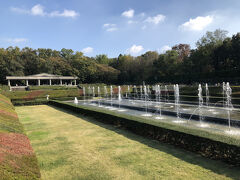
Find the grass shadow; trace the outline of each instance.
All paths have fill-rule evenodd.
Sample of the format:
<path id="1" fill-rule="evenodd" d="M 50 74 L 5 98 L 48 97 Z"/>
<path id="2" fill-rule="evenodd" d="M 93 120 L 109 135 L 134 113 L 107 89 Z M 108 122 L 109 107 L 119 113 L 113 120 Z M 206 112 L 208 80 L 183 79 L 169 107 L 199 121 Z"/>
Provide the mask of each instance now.
<path id="1" fill-rule="evenodd" d="M 200 166 L 213 172 L 222 175 L 224 175 L 230 178 L 235 179 L 239 179 L 240 175 L 240 168 L 238 167 L 234 167 L 220 161 L 213 160 L 203 157 L 200 155 L 174 146 L 166 143 L 164 143 L 138 135 L 121 127 L 117 127 L 110 124 L 107 124 L 100 122 L 96 119 L 90 116 L 81 115 L 81 114 L 73 112 L 72 111 L 57 107 L 50 105 L 50 107 L 75 116 L 80 118 L 86 121 L 94 124 L 106 129 L 113 131 L 126 137 L 132 140 L 137 141 L 150 147 L 166 153 L 191 164 Z"/>

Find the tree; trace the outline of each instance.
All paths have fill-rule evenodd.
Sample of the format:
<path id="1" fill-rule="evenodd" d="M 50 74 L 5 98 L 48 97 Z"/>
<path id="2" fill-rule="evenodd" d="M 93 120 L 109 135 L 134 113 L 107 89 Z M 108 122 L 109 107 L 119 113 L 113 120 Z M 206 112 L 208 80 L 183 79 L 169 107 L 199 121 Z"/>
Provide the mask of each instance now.
<path id="1" fill-rule="evenodd" d="M 98 55 L 97 54 L 96 58 L 95 58 L 97 63 L 102 64 L 109 64 L 109 60 L 107 56 L 108 55 L 102 54 Z"/>
<path id="2" fill-rule="evenodd" d="M 210 44 L 214 46 L 216 46 L 221 45 L 225 38 L 227 37 L 228 31 L 219 29 L 217 29 L 213 32 L 211 32 L 207 31 L 205 35 L 199 40 L 198 40 L 196 44 L 197 48 L 203 47 Z"/>
<path id="3" fill-rule="evenodd" d="M 173 50 L 177 51 L 178 55 L 178 61 L 181 62 L 182 62 L 185 57 L 189 57 L 191 49 L 189 44 L 179 44 L 174 46 L 173 45 L 172 50 Z"/>
<path id="4" fill-rule="evenodd" d="M 240 69 L 240 33 L 236 33 L 238 34 L 232 36 L 232 49 L 231 54 L 232 52 L 232 58 L 234 62 L 234 68 L 238 69 L 239 71 Z"/>
<path id="5" fill-rule="evenodd" d="M 74 51 L 72 49 L 68 49 L 62 48 L 60 52 L 61 56 L 66 60 L 70 60 L 73 56 Z"/>

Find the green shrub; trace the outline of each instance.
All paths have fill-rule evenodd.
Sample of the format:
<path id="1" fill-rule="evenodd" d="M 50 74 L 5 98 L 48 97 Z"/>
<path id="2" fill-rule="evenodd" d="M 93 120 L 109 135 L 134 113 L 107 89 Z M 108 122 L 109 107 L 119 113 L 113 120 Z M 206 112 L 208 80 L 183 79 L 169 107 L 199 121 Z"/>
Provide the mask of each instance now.
<path id="1" fill-rule="evenodd" d="M 0 85 L 0 92 L 3 91 L 8 91 L 9 90 L 9 86 L 5 85 Z"/>

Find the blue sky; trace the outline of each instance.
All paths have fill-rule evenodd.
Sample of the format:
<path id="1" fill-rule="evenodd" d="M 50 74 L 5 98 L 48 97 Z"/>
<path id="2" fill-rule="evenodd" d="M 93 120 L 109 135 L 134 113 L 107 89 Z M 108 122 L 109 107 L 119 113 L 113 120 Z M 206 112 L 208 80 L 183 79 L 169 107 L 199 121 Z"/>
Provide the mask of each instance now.
<path id="1" fill-rule="evenodd" d="M 228 31 L 230 36 L 240 31 L 240 0 L 234 0 L 148 0 L 78 0 L 8 0 L 10 1 L 0 0 L 1 4 L 0 9 L 0 47 L 17 46 L 21 48 L 25 47 L 38 48 L 50 48 L 58 50 L 65 48 L 73 49 L 75 51 L 81 51 L 88 56 L 95 56 L 98 54 L 106 54 L 110 57 L 116 57 L 120 54 L 129 54 L 136 56 L 150 50 L 154 50 L 162 52 L 179 43 L 185 43 L 190 44 L 194 49 L 196 41 L 208 31 L 213 31 L 218 28 L 223 29 Z"/>

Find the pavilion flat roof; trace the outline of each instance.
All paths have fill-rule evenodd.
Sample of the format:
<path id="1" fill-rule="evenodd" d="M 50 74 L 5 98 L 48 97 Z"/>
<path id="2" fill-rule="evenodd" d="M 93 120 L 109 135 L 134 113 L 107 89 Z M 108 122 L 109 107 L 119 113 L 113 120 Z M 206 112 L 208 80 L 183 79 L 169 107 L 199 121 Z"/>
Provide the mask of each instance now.
<path id="1" fill-rule="evenodd" d="M 40 79 L 43 80 L 45 79 L 50 80 L 48 79 L 55 80 L 61 80 L 59 79 L 66 80 L 73 80 L 78 79 L 77 77 L 69 76 L 54 75 L 52 74 L 43 73 L 39 74 L 26 76 L 6 76 L 6 79 L 9 80 L 36 80 Z"/>

